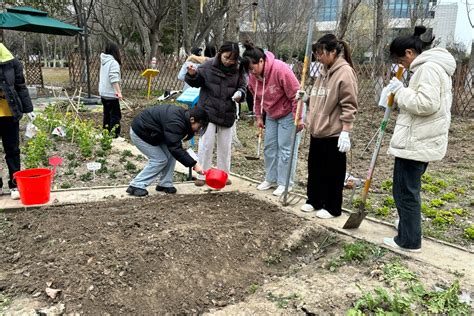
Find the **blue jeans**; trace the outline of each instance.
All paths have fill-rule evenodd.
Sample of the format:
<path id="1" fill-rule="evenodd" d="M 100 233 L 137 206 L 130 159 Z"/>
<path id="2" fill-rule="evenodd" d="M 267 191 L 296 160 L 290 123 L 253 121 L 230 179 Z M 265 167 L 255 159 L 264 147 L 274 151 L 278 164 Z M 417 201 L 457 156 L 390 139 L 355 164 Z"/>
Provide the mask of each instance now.
<path id="1" fill-rule="evenodd" d="M 144 169 L 130 182 L 130 186 L 138 188 L 145 189 L 161 174 L 160 181 L 160 186 L 165 187 L 173 187 L 173 174 L 176 161 L 169 151 L 166 145 L 162 144 L 155 146 L 151 145 L 144 141 L 134 133 L 132 129 L 130 129 L 130 136 L 133 143 L 148 159 L 148 162 Z"/>
<path id="2" fill-rule="evenodd" d="M 265 122 L 264 155 L 266 174 L 266 181 L 278 184 L 284 186 L 286 183 L 289 161 L 291 152 L 292 138 L 294 131 L 294 123 L 293 114 L 291 112 L 286 116 L 275 120 L 267 115 Z M 295 153 L 294 154 L 290 179 L 290 186 L 293 186 L 293 181 L 296 168 L 298 152 L 298 148 L 301 137 L 301 132 L 296 135 Z"/>
<path id="3" fill-rule="evenodd" d="M 422 233 L 421 226 L 421 200 L 420 196 L 421 184 L 421 176 L 425 173 L 428 163 L 405 159 L 396 157 L 395 161 L 393 177 L 393 195 L 399 216 L 400 220 L 398 228 L 398 234 L 394 239 L 397 244 L 401 247 L 409 249 L 417 249 L 421 248 L 421 237 Z"/>

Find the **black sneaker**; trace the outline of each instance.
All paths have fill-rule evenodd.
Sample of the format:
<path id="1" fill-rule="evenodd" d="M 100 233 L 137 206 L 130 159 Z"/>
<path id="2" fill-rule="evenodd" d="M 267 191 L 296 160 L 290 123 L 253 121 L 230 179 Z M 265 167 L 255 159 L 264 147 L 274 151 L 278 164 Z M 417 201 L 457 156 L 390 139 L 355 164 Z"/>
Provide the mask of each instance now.
<path id="1" fill-rule="evenodd" d="M 156 191 L 161 192 L 162 192 L 169 194 L 175 194 L 177 191 L 178 190 L 174 187 L 164 187 L 157 185 L 156 187 Z"/>
<path id="2" fill-rule="evenodd" d="M 147 190 L 146 189 L 136 188 L 138 187 L 129 186 L 126 191 L 126 193 L 127 193 L 134 196 L 141 197 L 147 196 L 149 194 Z"/>

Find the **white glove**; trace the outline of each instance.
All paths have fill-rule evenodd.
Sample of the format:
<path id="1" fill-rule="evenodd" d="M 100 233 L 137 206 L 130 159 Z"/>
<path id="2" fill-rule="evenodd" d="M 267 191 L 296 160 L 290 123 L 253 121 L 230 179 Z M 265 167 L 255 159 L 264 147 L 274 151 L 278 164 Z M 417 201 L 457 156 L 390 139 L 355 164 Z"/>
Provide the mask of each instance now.
<path id="1" fill-rule="evenodd" d="M 384 87 L 381 93 L 380 98 L 378 104 L 378 106 L 385 108 L 387 108 L 388 104 L 388 98 L 390 94 L 389 86 L 385 86 L 387 87 Z"/>
<path id="2" fill-rule="evenodd" d="M 338 147 L 340 152 L 344 153 L 349 151 L 351 147 L 349 132 L 345 131 L 342 131 L 338 139 Z"/>
<path id="3" fill-rule="evenodd" d="M 399 89 L 403 87 L 403 83 L 395 77 L 393 77 L 390 82 L 388 86 L 387 86 L 389 91 L 395 94 Z"/>
<path id="4" fill-rule="evenodd" d="M 33 122 L 35 120 L 36 116 L 37 115 L 33 112 L 29 112 L 28 114 L 27 112 L 27 115 L 31 122 Z"/>
<path id="5" fill-rule="evenodd" d="M 297 90 L 295 98 L 296 101 L 299 101 L 301 98 L 303 102 L 306 102 L 308 99 L 308 95 L 305 90 Z"/>
<path id="6" fill-rule="evenodd" d="M 240 91 L 236 91 L 232 97 L 232 100 L 235 102 L 239 102 L 242 97 L 242 92 Z"/>

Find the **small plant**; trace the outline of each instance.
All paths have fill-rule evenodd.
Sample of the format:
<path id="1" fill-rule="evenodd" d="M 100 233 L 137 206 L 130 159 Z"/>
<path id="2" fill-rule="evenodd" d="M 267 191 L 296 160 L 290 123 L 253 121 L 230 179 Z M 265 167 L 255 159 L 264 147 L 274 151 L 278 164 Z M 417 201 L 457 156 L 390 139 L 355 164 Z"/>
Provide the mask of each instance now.
<path id="1" fill-rule="evenodd" d="M 136 165 L 129 161 L 127 161 L 127 163 L 125 165 L 125 170 L 129 171 L 130 172 L 135 171 L 137 169 Z"/>
<path id="2" fill-rule="evenodd" d="M 363 262 L 371 257 L 381 257 L 386 251 L 375 245 L 362 241 L 358 241 L 353 243 L 344 245 L 343 247 L 344 253 L 341 257 L 344 261 L 349 262 L 355 261 L 359 262 Z"/>
<path id="3" fill-rule="evenodd" d="M 392 314 L 404 314 L 411 311 L 410 307 L 414 299 L 408 295 L 402 294 L 399 288 L 395 286 L 393 294 L 389 293 L 387 289 L 380 287 L 375 288 L 373 293 L 369 292 L 365 292 L 361 290 L 363 294 L 361 298 L 355 303 L 353 308 L 348 311 L 348 314 L 353 315 L 360 315 L 359 312 L 368 313 L 374 312 L 378 315 L 385 314 L 384 311 L 390 312 Z"/>
<path id="4" fill-rule="evenodd" d="M 472 240 L 474 240 L 474 224 L 471 224 L 470 226 L 464 229 L 464 236 L 469 239 Z"/>
<path id="5" fill-rule="evenodd" d="M 121 154 L 121 157 L 125 157 L 125 158 L 129 157 L 133 157 L 133 152 L 132 154 L 131 150 L 123 150 Z"/>
<path id="6" fill-rule="evenodd" d="M 462 217 L 470 215 L 469 214 L 469 212 L 461 208 L 454 208 L 450 210 L 450 212 L 459 216 L 463 216 Z"/>
<path id="7" fill-rule="evenodd" d="M 441 179 L 438 179 L 434 181 L 434 184 L 439 187 L 442 188 L 447 188 L 448 184 L 447 182 Z"/>
<path id="8" fill-rule="evenodd" d="M 0 293 L 0 307 L 3 308 L 9 306 L 11 303 L 11 299 L 7 296 L 3 294 Z"/>
<path id="9" fill-rule="evenodd" d="M 429 183 L 425 183 L 421 185 L 422 191 L 423 191 L 427 193 L 438 194 L 440 192 L 440 188 L 437 186 Z"/>
<path id="10" fill-rule="evenodd" d="M 464 195 L 466 192 L 464 188 L 459 188 L 457 187 L 453 189 L 454 192 L 460 195 Z"/>
<path id="11" fill-rule="evenodd" d="M 426 217 L 433 218 L 436 216 L 437 212 L 437 210 L 430 207 L 425 203 L 423 202 L 421 206 L 421 211 Z"/>
<path id="12" fill-rule="evenodd" d="M 382 182 L 381 186 L 382 190 L 386 191 L 391 192 L 393 187 L 393 181 L 391 180 L 386 180 Z"/>
<path id="13" fill-rule="evenodd" d="M 70 160 L 68 164 L 68 167 L 72 169 L 77 167 L 79 166 L 79 162 L 78 164 L 77 160 L 73 159 L 75 160 Z"/>
<path id="14" fill-rule="evenodd" d="M 115 129 L 118 127 L 114 127 L 110 133 L 107 129 L 103 129 L 102 132 L 100 139 L 99 137 L 100 146 L 103 152 L 106 153 L 112 148 L 112 145 L 113 137 L 115 134 Z"/>
<path id="15" fill-rule="evenodd" d="M 456 194 L 453 192 L 448 192 L 450 193 L 446 193 L 442 195 L 441 200 L 448 201 L 452 201 L 456 199 Z"/>
<path id="16" fill-rule="evenodd" d="M 455 219 L 453 215 L 450 211 L 440 210 L 439 210 L 436 215 L 432 222 L 434 225 L 443 226 L 449 224 L 451 224 L 455 222 Z"/>
<path id="17" fill-rule="evenodd" d="M 263 259 L 263 260 L 267 266 L 274 265 L 280 263 L 281 263 L 282 260 L 281 255 L 277 254 L 273 255 L 269 255 Z"/>
<path id="18" fill-rule="evenodd" d="M 427 300 L 426 304 L 428 308 L 429 312 L 434 313 L 440 314 L 459 315 L 470 315 L 470 307 L 465 303 L 460 302 L 459 298 L 460 288 L 459 280 L 456 280 L 453 284 L 443 291 L 435 291 L 427 293 Z"/>
<path id="19" fill-rule="evenodd" d="M 260 285 L 255 283 L 254 283 L 252 284 L 251 284 L 247 290 L 247 293 L 250 294 L 254 294 L 260 287 Z"/>
<path id="20" fill-rule="evenodd" d="M 399 262 L 392 262 L 394 263 L 389 263 L 384 265 L 383 270 L 383 274 L 385 279 L 389 285 L 393 285 L 395 284 L 397 280 L 408 281 L 412 281 L 417 279 L 414 273 L 409 270 Z"/>
<path id="21" fill-rule="evenodd" d="M 270 302 L 275 302 L 278 308 L 287 308 L 291 300 L 295 300 L 300 298 L 299 294 L 294 293 L 287 296 L 279 295 L 275 295 L 270 291 L 268 291 L 266 297 Z"/>
<path id="22" fill-rule="evenodd" d="M 362 201 L 361 197 L 357 197 L 353 199 L 352 204 L 354 208 L 359 209 L 362 205 Z M 371 210 L 373 209 L 372 204 L 370 200 L 371 199 L 367 199 L 365 203 L 365 209 L 367 210 Z"/>
<path id="23" fill-rule="evenodd" d="M 61 183 L 60 187 L 63 189 L 67 189 L 72 187 L 71 183 L 67 182 L 63 182 L 65 183 Z"/>
<path id="24" fill-rule="evenodd" d="M 73 169 L 69 167 L 64 173 L 66 175 L 71 175 L 75 174 L 75 173 L 74 169 Z"/>
<path id="25" fill-rule="evenodd" d="M 71 152 L 66 154 L 66 158 L 71 161 L 74 160 L 76 160 L 77 157 L 76 154 L 77 153 Z"/>
<path id="26" fill-rule="evenodd" d="M 434 199 L 430 201 L 430 206 L 433 207 L 438 208 L 444 205 L 445 203 L 446 202 L 440 199 Z"/>
<path id="27" fill-rule="evenodd" d="M 110 169 L 108 170 L 109 178 L 112 179 L 116 179 L 117 177 L 117 170 L 115 169 Z"/>
<path id="28" fill-rule="evenodd" d="M 393 197 L 389 196 L 384 200 L 383 205 L 388 207 L 390 208 L 394 208 L 396 207 L 395 202 Z"/>
<path id="29" fill-rule="evenodd" d="M 431 184 L 433 181 L 433 179 L 431 175 L 427 173 L 423 174 L 421 178 L 422 182 L 422 183 Z"/>
<path id="30" fill-rule="evenodd" d="M 91 181 L 93 178 L 93 174 L 92 172 L 88 172 L 84 174 L 83 173 L 80 177 L 80 180 L 84 182 Z"/>
<path id="31" fill-rule="evenodd" d="M 380 207 L 376 209 L 376 215 L 377 215 L 385 217 L 389 215 L 390 215 L 391 211 L 391 209 L 389 207 L 384 205 L 385 206 Z"/>
<path id="32" fill-rule="evenodd" d="M 36 136 L 28 141 L 25 148 L 21 150 L 25 153 L 24 164 L 27 169 L 32 168 L 37 168 L 48 164 L 48 155 L 47 151 L 51 146 L 51 141 L 46 133 L 46 132 L 39 130 Z"/>

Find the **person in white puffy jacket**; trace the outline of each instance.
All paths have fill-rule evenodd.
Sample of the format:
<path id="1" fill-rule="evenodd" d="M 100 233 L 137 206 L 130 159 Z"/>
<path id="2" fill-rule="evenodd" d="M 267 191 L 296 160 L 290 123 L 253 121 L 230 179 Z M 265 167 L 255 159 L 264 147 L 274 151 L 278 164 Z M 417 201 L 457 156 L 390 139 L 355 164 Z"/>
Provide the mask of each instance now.
<path id="1" fill-rule="evenodd" d="M 408 87 L 404 87 L 398 79 L 392 78 L 387 89 L 395 94 L 395 105 L 399 108 L 399 112 L 388 152 L 395 157 L 395 161 L 393 177 L 393 194 L 399 217 L 397 226 L 398 234 L 393 238 L 384 238 L 384 244 L 399 249 L 414 252 L 421 252 L 421 177 L 425 172 L 429 162 L 441 160 L 446 154 L 451 116 L 452 92 L 452 79 L 456 66 L 455 58 L 445 48 L 435 48 L 424 50 L 433 42 L 434 36 L 429 42 L 423 41 L 420 37 L 427 29 L 423 26 L 416 26 L 413 35 L 397 37 L 390 45 L 390 55 L 412 73 Z"/>

